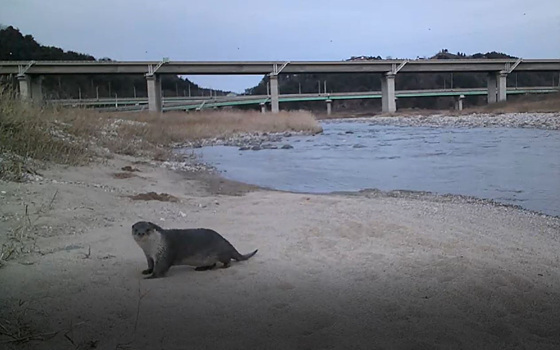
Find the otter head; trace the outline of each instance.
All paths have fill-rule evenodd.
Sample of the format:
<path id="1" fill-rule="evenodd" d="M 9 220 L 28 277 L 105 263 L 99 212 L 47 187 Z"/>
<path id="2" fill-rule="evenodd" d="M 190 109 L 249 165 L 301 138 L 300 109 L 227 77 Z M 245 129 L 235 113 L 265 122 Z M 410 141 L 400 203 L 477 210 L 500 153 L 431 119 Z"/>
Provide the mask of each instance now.
<path id="1" fill-rule="evenodd" d="M 143 240 L 147 238 L 156 231 L 161 229 L 160 227 L 150 222 L 142 221 L 140 221 L 132 225 L 132 235 L 135 240 L 139 241 Z"/>

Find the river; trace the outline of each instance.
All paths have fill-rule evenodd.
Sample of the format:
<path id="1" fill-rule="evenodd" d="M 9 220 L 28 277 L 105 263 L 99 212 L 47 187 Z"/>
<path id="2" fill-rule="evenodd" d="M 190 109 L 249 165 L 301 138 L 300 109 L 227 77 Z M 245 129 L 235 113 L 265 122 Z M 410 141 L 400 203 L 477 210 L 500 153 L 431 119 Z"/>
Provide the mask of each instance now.
<path id="1" fill-rule="evenodd" d="M 360 122 L 323 122 L 324 133 L 314 136 L 293 136 L 273 145 L 279 147 L 288 143 L 293 149 L 272 149 L 240 151 L 238 147 L 224 146 L 209 146 L 195 150 L 205 163 L 215 166 L 225 178 L 270 188 L 299 192 L 324 193 L 339 191 L 355 191 L 363 189 L 428 191 L 440 194 L 452 194 L 472 196 L 520 206 L 524 208 L 560 217 L 560 131 L 512 128 L 474 128 L 381 126 Z"/>

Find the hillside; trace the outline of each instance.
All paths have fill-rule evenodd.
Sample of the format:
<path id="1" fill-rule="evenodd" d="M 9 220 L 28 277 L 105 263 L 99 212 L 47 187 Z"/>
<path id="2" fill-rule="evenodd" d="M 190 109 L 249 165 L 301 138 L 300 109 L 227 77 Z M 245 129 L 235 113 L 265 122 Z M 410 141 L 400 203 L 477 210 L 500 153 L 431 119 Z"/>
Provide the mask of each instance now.
<path id="1" fill-rule="evenodd" d="M 44 91 L 49 98 L 76 98 L 115 97 L 115 95 L 122 97 L 131 97 L 135 95 L 139 97 L 147 96 L 145 77 L 136 75 L 95 75 L 61 76 L 47 76 L 43 83 Z M 0 31 L 0 60 L 76 60 L 93 61 L 97 59 L 91 55 L 64 50 L 58 47 L 42 45 L 36 41 L 32 35 L 24 35 L 17 29 L 11 26 L 3 27 Z M 162 87 L 164 96 L 188 95 L 189 91 L 193 95 L 209 95 L 211 91 L 220 95 L 228 93 L 204 88 L 186 79 L 171 75 L 162 76 Z M 15 88 L 16 81 L 15 77 L 11 77 L 10 81 Z M 97 60 L 110 60 L 110 58 L 104 57 Z"/>

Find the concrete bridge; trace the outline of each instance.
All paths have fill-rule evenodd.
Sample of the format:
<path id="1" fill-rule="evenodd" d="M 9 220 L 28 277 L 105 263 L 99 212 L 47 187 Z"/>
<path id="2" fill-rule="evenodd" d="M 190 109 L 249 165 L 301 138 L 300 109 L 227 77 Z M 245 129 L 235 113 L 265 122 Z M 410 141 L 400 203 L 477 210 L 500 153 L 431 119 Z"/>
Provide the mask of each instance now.
<path id="1" fill-rule="evenodd" d="M 184 111 L 236 106 L 247 105 L 260 105 L 263 113 L 267 111 L 267 106 L 271 100 L 271 95 L 241 95 L 237 96 L 207 96 L 185 97 L 162 97 L 162 111 L 184 110 Z M 54 104 L 71 107 L 90 107 L 108 111 L 140 111 L 148 109 L 148 98 L 100 98 L 98 99 L 71 99 L 51 100 L 47 102 Z M 364 92 L 324 93 L 280 94 L 278 98 L 279 102 L 298 102 L 325 101 L 327 114 L 331 114 L 333 102 L 337 100 L 370 99 L 382 99 L 382 91 L 366 91 Z M 396 98 L 429 97 L 443 97 L 448 96 L 456 98 L 456 109 L 461 110 L 465 96 L 480 96 L 488 94 L 485 88 L 471 88 L 469 89 L 457 89 L 407 90 L 395 91 Z M 535 94 L 556 93 L 560 92 L 560 88 L 554 87 L 521 87 L 517 88 L 507 88 L 506 95 L 525 94 Z"/>
<path id="2" fill-rule="evenodd" d="M 214 62 L 170 61 L 165 59 L 159 62 L 148 61 L 0 61 L 0 74 L 10 74 L 18 76 L 21 99 L 42 100 L 41 76 L 45 75 L 114 74 L 143 74 L 147 81 L 148 101 L 149 111 L 162 112 L 161 74 L 192 75 L 268 75 L 270 80 L 270 101 L 272 113 L 277 113 L 279 109 L 278 75 L 283 73 L 296 74 L 319 73 L 374 73 L 381 74 L 381 95 L 383 112 L 396 112 L 395 78 L 397 74 L 415 73 L 468 72 L 488 73 L 487 86 L 488 103 L 505 101 L 507 97 L 506 80 L 508 74 L 514 72 L 560 71 L 560 59 L 442 59 L 347 61 L 230 61 Z"/>

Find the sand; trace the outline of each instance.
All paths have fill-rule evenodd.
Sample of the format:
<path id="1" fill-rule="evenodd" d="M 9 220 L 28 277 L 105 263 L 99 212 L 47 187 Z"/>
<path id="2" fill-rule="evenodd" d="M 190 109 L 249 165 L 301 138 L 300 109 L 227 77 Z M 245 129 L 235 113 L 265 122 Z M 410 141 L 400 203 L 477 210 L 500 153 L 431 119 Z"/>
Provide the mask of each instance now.
<path id="1" fill-rule="evenodd" d="M 508 207 L 442 199 L 432 196 L 386 196 L 382 194 L 353 194 L 310 195 L 269 191 L 226 181 L 211 175 L 178 173 L 126 157 L 116 157 L 105 164 L 76 168 L 53 167 L 43 172 L 43 180 L 25 184 L 1 182 L 1 242 L 15 228 L 26 224 L 32 237 L 37 237 L 32 252 L 7 261 L 0 270 L 0 348 L 31 349 L 556 349 L 560 348 L 560 219 Z M 145 219 L 167 228 L 208 227 L 219 231 L 244 254 L 258 248 L 259 252 L 251 260 L 232 264 L 231 268 L 198 272 L 189 267 L 173 267 L 164 279 L 145 280 L 140 272 L 146 268 L 145 256 L 129 234 L 132 223 Z M 130 196 L 148 192 L 176 196 L 177 202 L 133 200 Z M 123 166 L 137 167 L 134 176 L 115 176 Z M 32 214 L 41 208 L 45 212 L 38 218 Z"/>

